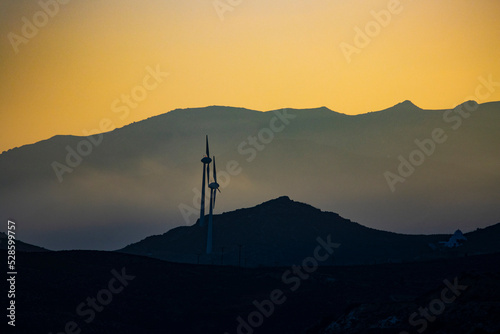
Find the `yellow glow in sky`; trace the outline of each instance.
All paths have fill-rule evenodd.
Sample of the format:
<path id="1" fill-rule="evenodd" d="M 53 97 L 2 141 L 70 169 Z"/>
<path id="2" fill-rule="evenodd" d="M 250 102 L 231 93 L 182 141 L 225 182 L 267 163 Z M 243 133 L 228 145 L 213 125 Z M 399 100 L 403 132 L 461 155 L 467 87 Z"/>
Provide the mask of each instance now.
<path id="1" fill-rule="evenodd" d="M 386 108 L 407 99 L 422 108 L 441 109 L 453 107 L 473 95 L 480 76 L 500 83 L 500 1 L 496 0 L 373 0 L 369 1 L 319 0 L 310 1 L 286 0 L 267 1 L 261 0 L 222 1 L 202 0 L 118 0 L 98 1 L 42 0 L 45 9 L 35 0 L 5 0 L 0 3 L 0 106 L 0 151 L 45 139 L 57 134 L 83 135 L 85 131 L 99 131 L 99 122 L 107 117 L 118 127 L 178 108 L 225 105 L 266 111 L 285 107 L 306 108 L 323 106 L 347 114 L 357 114 Z M 480 103 L 500 100 L 500 85 L 496 83 L 495 89 Z M 357 50 L 346 57 L 345 45 Z"/>

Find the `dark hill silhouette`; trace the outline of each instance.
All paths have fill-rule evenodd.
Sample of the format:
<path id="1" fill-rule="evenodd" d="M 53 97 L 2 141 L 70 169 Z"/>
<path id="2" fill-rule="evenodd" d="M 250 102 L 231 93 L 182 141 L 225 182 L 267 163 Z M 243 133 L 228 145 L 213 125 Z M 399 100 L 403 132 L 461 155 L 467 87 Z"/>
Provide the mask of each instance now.
<path id="1" fill-rule="evenodd" d="M 27 252 L 45 252 L 50 251 L 42 247 L 37 246 L 27 243 L 24 242 L 18 239 L 15 240 L 15 245 L 16 251 Z M 7 235 L 3 232 L 0 232 L 0 250 L 7 250 L 9 245 L 8 244 L 8 239 Z"/>
<path id="2" fill-rule="evenodd" d="M 498 264 L 500 260 L 500 254 L 473 256 L 408 264 L 391 264 L 347 267 L 320 267 L 302 282 L 298 290 L 292 291 L 291 285 L 282 282 L 282 276 L 290 267 L 252 269 L 201 265 L 177 264 L 123 253 L 88 251 L 62 251 L 64 252 L 19 253 L 16 299 L 17 311 L 16 333 L 62 333 L 69 322 L 75 322 L 81 333 L 112 334 L 146 333 L 237 334 L 238 317 L 245 319 L 257 309 L 253 302 L 263 302 L 275 288 L 282 290 L 287 300 L 276 308 L 253 333 L 258 334 L 276 333 L 309 334 L 330 333 L 323 330 L 336 321 L 342 322 L 351 311 L 359 318 L 350 329 L 343 327 L 342 333 L 399 333 L 404 330 L 410 332 L 421 327 L 413 327 L 407 322 L 410 315 L 440 296 L 444 278 L 453 281 L 456 276 L 459 283 L 470 286 L 453 304 L 447 304 L 445 312 L 429 325 L 428 333 L 494 333 L 500 325 L 498 316 L 500 285 Z M 99 308 L 113 276 L 112 270 L 134 277 L 123 290 L 112 295 L 112 300 L 95 313 L 95 318 L 87 324 L 90 306 L 84 306 L 84 317 L 77 312 L 77 307 L 93 297 Z M 378 325 L 391 316 L 397 316 L 399 322 L 385 329 Z M 0 251 L 1 257 L 6 258 L 6 251 Z M 115 289 L 122 285 L 115 280 Z"/>
<path id="3" fill-rule="evenodd" d="M 448 240 L 451 235 L 406 235 L 372 229 L 351 221 L 331 212 L 324 212 L 309 205 L 293 201 L 286 197 L 280 197 L 251 208 L 241 209 L 214 216 L 214 254 L 208 256 L 204 254 L 207 230 L 198 224 L 174 228 L 162 235 L 152 236 L 123 248 L 121 252 L 147 256 L 175 262 L 257 266 L 292 265 L 311 255 L 318 242 L 317 237 L 327 240 L 330 235 L 332 242 L 342 244 L 335 252 L 333 258 L 322 265 L 341 264 L 366 264 L 411 261 L 489 252 L 500 252 L 500 245 L 497 241 L 500 236 L 500 224 L 481 230 L 466 234 L 468 241 L 462 246 L 451 249 L 441 248 L 439 242 Z M 437 245 L 434 250 L 429 244 Z"/>
<path id="4" fill-rule="evenodd" d="M 438 317 L 430 313 L 429 321 L 422 315 L 410 316 L 422 309 L 429 308 L 430 303 L 441 301 L 443 289 L 447 287 L 445 283 L 421 295 L 416 300 L 395 298 L 389 303 L 382 303 L 375 301 L 368 301 L 361 304 L 353 305 L 340 315 L 324 319 L 323 324 L 308 332 L 322 334 L 357 334 L 368 333 L 367 329 L 371 329 L 373 333 L 407 333 L 428 331 L 432 333 L 500 333 L 500 323 L 491 316 L 486 316 L 500 313 L 500 295 L 498 274 L 494 273 L 463 273 L 455 278 L 446 278 L 452 284 L 456 281 L 464 290 L 460 291 L 453 303 L 446 304 L 443 310 Z"/>

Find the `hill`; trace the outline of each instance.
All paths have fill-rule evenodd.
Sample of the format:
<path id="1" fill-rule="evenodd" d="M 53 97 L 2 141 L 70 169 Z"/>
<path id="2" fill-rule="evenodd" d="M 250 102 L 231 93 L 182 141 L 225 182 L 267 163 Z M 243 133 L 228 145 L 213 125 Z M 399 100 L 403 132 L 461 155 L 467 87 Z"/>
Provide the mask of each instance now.
<path id="1" fill-rule="evenodd" d="M 16 239 L 15 242 L 16 251 L 27 252 L 44 252 L 48 251 L 47 249 L 27 243 L 24 242 L 20 240 Z M 7 235 L 3 232 L 0 232 L 0 250 L 7 250 L 8 248 L 8 239 Z"/>
<path id="2" fill-rule="evenodd" d="M 324 241 L 338 244 L 334 251 L 333 257 L 321 265 L 347 265 L 418 261 L 435 258 L 443 258 L 493 252 L 500 252 L 500 246 L 497 241 L 500 236 L 500 224 L 465 234 L 467 240 L 460 246 L 451 248 L 443 246 L 441 242 L 447 242 L 452 235 L 406 235 L 372 229 L 351 221 L 331 212 L 324 212 L 309 205 L 291 200 L 285 196 L 251 207 L 214 216 L 214 253 L 209 256 L 205 254 L 207 226 L 201 227 L 198 222 L 194 225 L 175 228 L 161 235 L 152 236 L 123 248 L 121 252 L 152 257 L 175 262 L 255 266 L 293 265 L 311 254 L 318 243 L 318 238 Z"/>

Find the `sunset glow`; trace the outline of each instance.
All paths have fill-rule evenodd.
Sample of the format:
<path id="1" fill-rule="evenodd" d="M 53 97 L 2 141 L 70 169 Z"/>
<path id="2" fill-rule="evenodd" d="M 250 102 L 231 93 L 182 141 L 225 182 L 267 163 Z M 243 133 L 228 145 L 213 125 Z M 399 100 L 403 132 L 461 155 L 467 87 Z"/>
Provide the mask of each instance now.
<path id="1" fill-rule="evenodd" d="M 386 108 L 406 99 L 425 109 L 447 109 L 472 97 L 480 76 L 500 83 L 500 20 L 500 2 L 495 0 L 475 1 L 466 0 L 446 1 L 375 0 L 369 1 L 320 0 L 314 1 L 231 1 L 238 4 L 215 8 L 213 1 L 125 0 L 99 1 L 41 1 L 49 5 L 46 23 L 38 1 L 8 0 L 0 3 L 1 60 L 0 98 L 3 104 L 0 119 L 0 151 L 46 139 L 58 134 L 78 134 L 102 132 L 100 121 L 106 118 L 112 121 L 111 128 L 118 127 L 175 109 L 219 105 L 242 107 L 264 111 L 285 107 L 302 108 L 325 106 L 335 111 L 347 114 L 358 114 Z M 24 36 L 26 21 L 40 25 L 29 39 Z M 496 89 L 481 102 L 500 100 L 500 90 Z M 357 50 L 348 56 L 341 47 L 347 43 Z M 158 69 L 164 75 L 155 81 L 150 72 Z M 133 93 L 138 97 L 126 103 L 122 97 Z M 360 30 L 366 35 L 357 37 Z"/>

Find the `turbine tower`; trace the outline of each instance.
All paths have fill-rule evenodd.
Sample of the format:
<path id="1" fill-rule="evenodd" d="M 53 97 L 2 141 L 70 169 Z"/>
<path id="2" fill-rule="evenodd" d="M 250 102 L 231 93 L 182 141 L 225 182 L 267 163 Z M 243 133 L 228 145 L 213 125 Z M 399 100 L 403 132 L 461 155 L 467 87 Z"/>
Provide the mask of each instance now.
<path id="1" fill-rule="evenodd" d="M 205 206 L 205 179 L 207 176 L 207 185 L 209 181 L 209 174 L 210 168 L 209 166 L 212 160 L 209 154 L 209 150 L 208 135 L 206 135 L 206 155 L 200 160 L 203 164 L 202 190 L 201 200 L 200 217 L 200 226 L 204 226 Z M 205 175 L 206 172 L 206 177 Z"/>
<path id="2" fill-rule="evenodd" d="M 210 192 L 209 218 L 208 226 L 207 239 L 207 247 L 206 252 L 207 254 L 211 254 L 212 250 L 212 241 L 213 219 L 213 210 L 215 206 L 216 196 L 218 190 L 220 193 L 219 185 L 217 182 L 216 166 L 215 161 L 215 156 L 213 157 L 214 167 L 213 174 L 214 182 L 213 182 L 209 184 Z"/>

